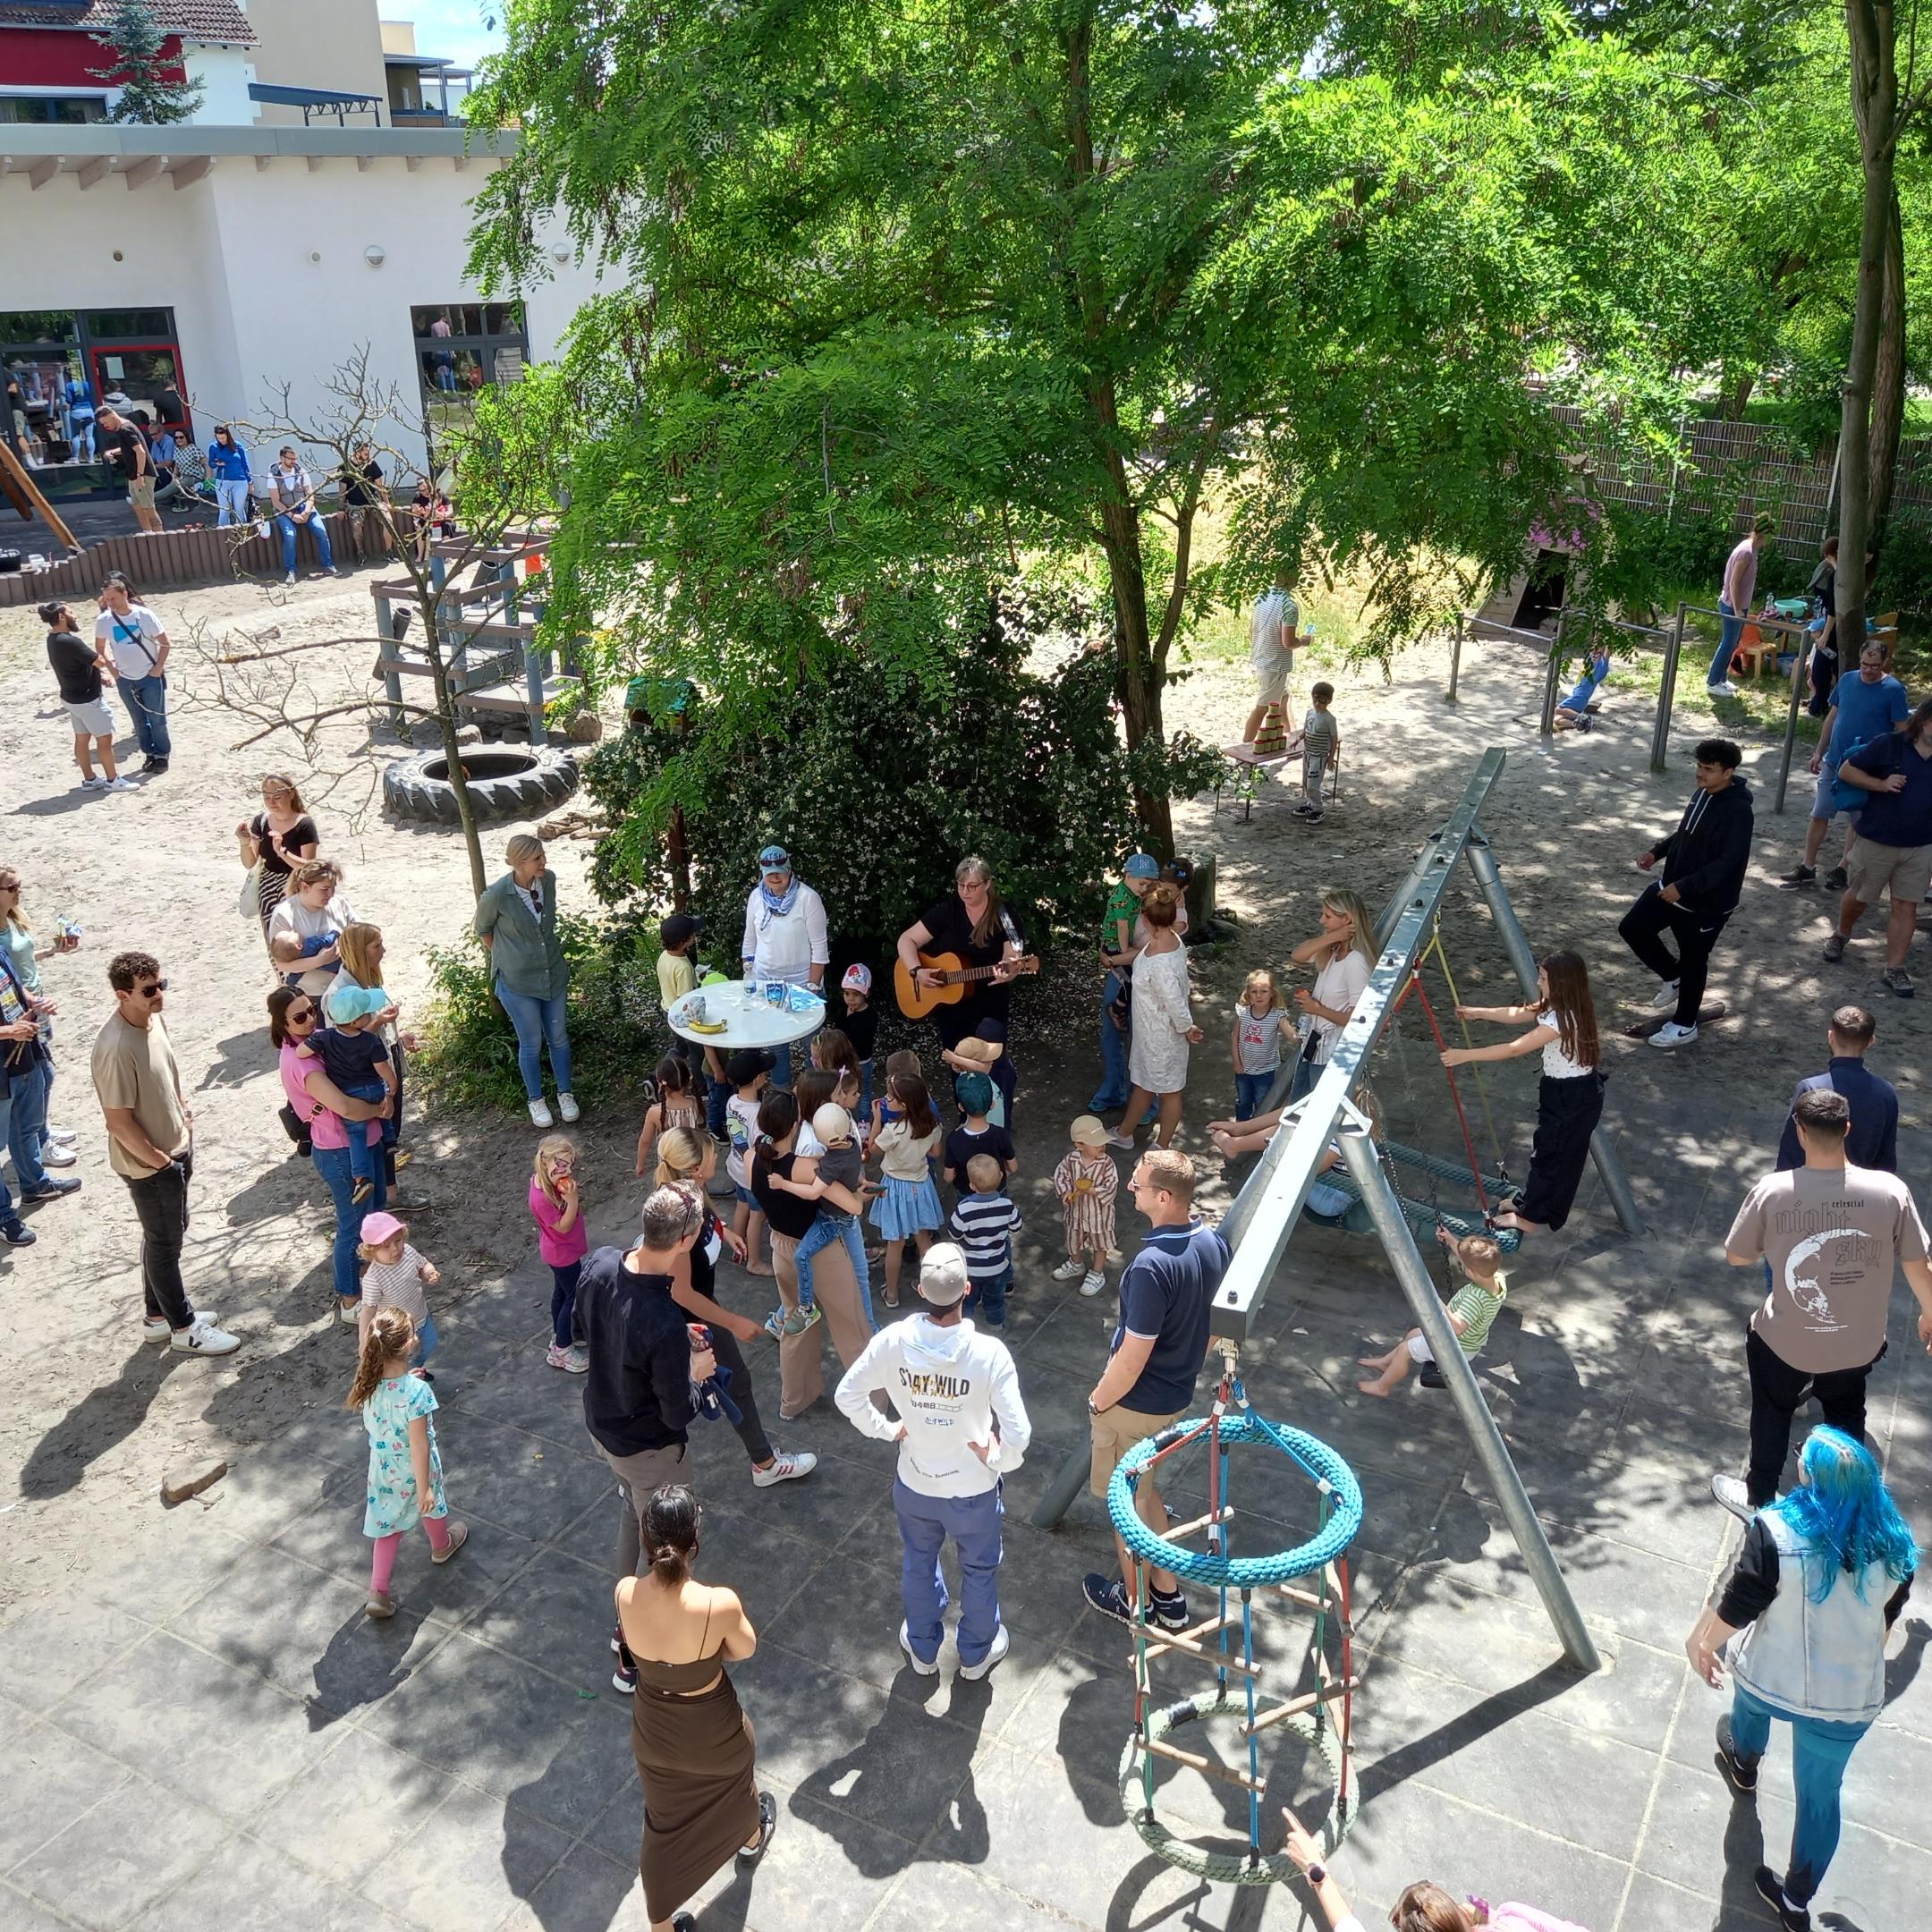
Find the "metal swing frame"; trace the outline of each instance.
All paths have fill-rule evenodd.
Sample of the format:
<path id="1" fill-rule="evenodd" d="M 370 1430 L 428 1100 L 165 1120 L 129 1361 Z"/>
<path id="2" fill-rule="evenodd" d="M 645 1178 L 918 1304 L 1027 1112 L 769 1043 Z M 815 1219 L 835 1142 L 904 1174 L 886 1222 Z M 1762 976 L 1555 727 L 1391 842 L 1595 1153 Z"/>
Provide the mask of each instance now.
<path id="1" fill-rule="evenodd" d="M 1212 1331 L 1238 1343 L 1250 1333 L 1331 1141 L 1339 1143 L 1347 1169 L 1449 1390 L 1569 1664 L 1585 1673 L 1602 1666 L 1597 1650 L 1467 1359 L 1463 1356 L 1399 1199 L 1377 1156 L 1353 1093 L 1431 936 L 1458 862 L 1467 860 L 1525 996 L 1535 998 L 1538 962 L 1510 902 L 1479 813 L 1507 762 L 1504 747 L 1487 749 L 1448 821 L 1426 841 L 1377 925 L 1383 953 L 1315 1088 L 1289 1110 L 1221 1224 L 1233 1254 L 1212 1309 Z M 1620 1224 L 1635 1236 L 1646 1226 L 1606 1128 L 1599 1123 L 1591 1141 L 1592 1157 Z M 1063 1518 L 1085 1482 L 1090 1459 L 1084 1445 L 1070 1455 L 1032 1516 L 1035 1525 L 1051 1529 Z"/>

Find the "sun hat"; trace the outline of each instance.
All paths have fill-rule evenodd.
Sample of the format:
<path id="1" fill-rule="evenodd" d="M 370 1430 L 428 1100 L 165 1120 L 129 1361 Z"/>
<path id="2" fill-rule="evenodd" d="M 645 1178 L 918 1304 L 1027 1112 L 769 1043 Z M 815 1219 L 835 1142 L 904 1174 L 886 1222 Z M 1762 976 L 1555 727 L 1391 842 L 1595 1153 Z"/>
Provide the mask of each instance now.
<path id="1" fill-rule="evenodd" d="M 379 1247 L 397 1235 L 406 1232 L 405 1224 L 394 1215 L 383 1210 L 364 1216 L 360 1231 L 360 1239 L 362 1246 Z"/>
<path id="2" fill-rule="evenodd" d="M 847 1110 L 835 1103 L 828 1102 L 816 1110 L 811 1118 L 812 1132 L 827 1146 L 850 1138 L 852 1129 L 852 1117 Z"/>
<path id="3" fill-rule="evenodd" d="M 1157 879 L 1160 875 L 1160 863 L 1148 853 L 1138 852 L 1127 858 L 1123 867 L 1123 876 L 1127 877 Z"/>
<path id="4" fill-rule="evenodd" d="M 970 1289 L 970 1279 L 964 1255 L 959 1246 L 946 1241 L 931 1246 L 921 1259 L 918 1286 L 919 1297 L 936 1307 L 950 1308 L 962 1300 Z"/>
<path id="5" fill-rule="evenodd" d="M 855 962 L 847 969 L 841 980 L 842 988 L 869 993 L 872 984 L 872 975 L 869 967 L 862 963 Z"/>
<path id="6" fill-rule="evenodd" d="M 762 849 L 757 857 L 761 874 L 789 870 L 791 863 L 788 852 L 782 845 L 771 844 Z"/>
<path id="7" fill-rule="evenodd" d="M 338 1025 L 366 1019 L 384 1010 L 389 1003 L 386 994 L 379 988 L 352 987 L 335 988 L 326 1002 L 330 1018 Z"/>
<path id="8" fill-rule="evenodd" d="M 773 1053 L 764 1049 L 741 1048 L 733 1052 L 724 1060 L 724 1072 L 727 1082 L 735 1088 L 749 1084 L 761 1074 L 771 1072 L 776 1064 Z"/>
<path id="9" fill-rule="evenodd" d="M 976 1072 L 959 1076 L 955 1083 L 954 1093 L 959 1103 L 970 1114 L 986 1114 L 991 1106 L 994 1091 L 993 1082 L 987 1073 Z"/>
<path id="10" fill-rule="evenodd" d="M 662 944 L 668 949 L 681 946 L 701 929 L 701 921 L 694 916 L 685 913 L 674 913 L 663 922 L 661 932 Z"/>
<path id="11" fill-rule="evenodd" d="M 1109 1131 L 1097 1116 L 1089 1114 L 1076 1117 L 1070 1126 L 1070 1140 L 1075 1146 L 1089 1147 L 1106 1144 L 1109 1139 Z"/>

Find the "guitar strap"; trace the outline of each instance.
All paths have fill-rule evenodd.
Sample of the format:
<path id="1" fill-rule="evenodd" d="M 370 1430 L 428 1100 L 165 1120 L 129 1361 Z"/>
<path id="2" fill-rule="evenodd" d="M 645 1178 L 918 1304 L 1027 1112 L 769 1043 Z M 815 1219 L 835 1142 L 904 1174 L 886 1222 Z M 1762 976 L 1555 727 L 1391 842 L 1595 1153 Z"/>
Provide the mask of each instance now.
<path id="1" fill-rule="evenodd" d="M 1002 904 L 999 912 L 999 919 L 1006 939 L 1017 952 L 1024 952 L 1024 943 L 1008 910 Z"/>

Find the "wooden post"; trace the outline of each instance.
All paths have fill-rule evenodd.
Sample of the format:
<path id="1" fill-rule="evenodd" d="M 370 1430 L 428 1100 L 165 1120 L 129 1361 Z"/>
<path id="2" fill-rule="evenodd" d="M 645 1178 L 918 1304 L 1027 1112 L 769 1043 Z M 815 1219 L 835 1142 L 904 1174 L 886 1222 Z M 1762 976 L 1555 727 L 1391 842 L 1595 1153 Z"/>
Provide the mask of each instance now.
<path id="1" fill-rule="evenodd" d="M 73 555 L 78 555 L 82 547 L 32 479 L 31 472 L 21 463 L 6 437 L 0 437 L 0 481 L 4 481 L 7 494 L 17 501 L 23 499 Z"/>

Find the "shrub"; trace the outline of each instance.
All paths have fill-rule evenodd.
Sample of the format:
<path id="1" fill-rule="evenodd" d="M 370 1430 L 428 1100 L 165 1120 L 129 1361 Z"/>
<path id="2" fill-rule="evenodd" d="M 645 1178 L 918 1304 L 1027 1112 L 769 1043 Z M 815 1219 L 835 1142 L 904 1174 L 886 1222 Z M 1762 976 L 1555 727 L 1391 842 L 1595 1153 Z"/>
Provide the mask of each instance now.
<path id="1" fill-rule="evenodd" d="M 665 838 L 674 807 L 682 807 L 695 904 L 713 936 L 706 954 L 732 971 L 746 896 L 755 881 L 757 851 L 775 840 L 789 849 L 800 874 L 824 896 L 836 939 L 874 958 L 950 886 L 958 859 L 980 852 L 1040 942 L 1054 922 L 1086 928 L 1097 917 L 1099 885 L 1138 843 L 1131 788 L 1188 796 L 1219 779 L 1226 761 L 1186 735 L 1126 755 L 1111 716 L 1114 661 L 1109 650 L 1080 649 L 1051 673 L 1032 666 L 1036 652 L 1078 638 L 1089 620 L 1076 606 L 1004 596 L 996 598 L 979 632 L 947 652 L 942 674 L 928 683 L 882 669 L 857 642 L 833 654 L 761 717 L 707 704 L 694 692 L 680 717 L 664 710 L 599 749 L 585 765 L 585 784 L 613 827 L 594 855 L 592 886 L 631 929 L 640 929 L 673 895 Z"/>
<path id="2" fill-rule="evenodd" d="M 585 917 L 565 914 L 559 918 L 559 935 L 570 969 L 568 1019 L 574 1093 L 585 1104 L 637 1097 L 642 1080 L 664 1050 L 665 1038 L 655 973 L 656 942 L 606 929 Z M 429 949 L 433 998 L 420 1050 L 411 1058 L 411 1072 L 436 1104 L 448 1107 L 521 1110 L 525 1098 L 517 1066 L 515 1030 L 493 995 L 489 958 L 479 941 L 467 934 L 456 946 Z"/>

